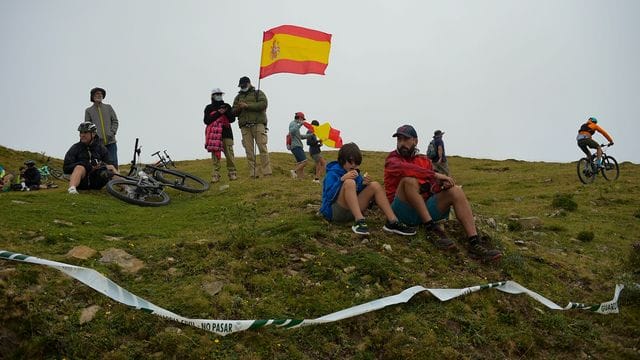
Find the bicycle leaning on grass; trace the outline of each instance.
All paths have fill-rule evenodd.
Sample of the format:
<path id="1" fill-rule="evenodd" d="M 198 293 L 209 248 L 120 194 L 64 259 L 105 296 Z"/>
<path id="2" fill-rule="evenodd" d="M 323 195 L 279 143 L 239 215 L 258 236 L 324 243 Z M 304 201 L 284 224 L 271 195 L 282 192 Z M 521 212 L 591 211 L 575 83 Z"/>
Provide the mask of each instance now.
<path id="1" fill-rule="evenodd" d="M 48 157 L 44 165 L 38 168 L 37 168 L 41 176 L 42 182 L 47 183 L 51 182 L 51 177 L 60 180 L 69 180 L 64 177 L 63 171 L 57 168 L 49 166 L 50 161 L 50 157 Z"/>
<path id="2" fill-rule="evenodd" d="M 619 170 L 619 166 L 615 158 L 606 154 L 606 149 L 611 145 L 601 144 L 602 154 L 602 159 L 601 166 L 598 166 L 597 161 L 596 153 L 591 154 L 590 158 L 584 157 L 580 159 L 577 164 L 577 173 L 580 180 L 584 184 L 592 183 L 595 179 L 598 172 L 600 172 L 605 179 L 611 181 L 618 179 L 620 171 Z"/>
<path id="3" fill-rule="evenodd" d="M 156 156 L 160 159 L 152 165 L 146 165 L 144 171 L 153 176 L 156 180 L 180 190 L 193 193 L 198 193 L 203 192 L 209 189 L 209 183 L 196 176 L 183 171 L 177 170 L 175 164 L 168 154 L 166 150 L 164 150 L 164 155 L 162 155 L 159 150 L 150 156 Z"/>
<path id="4" fill-rule="evenodd" d="M 164 186 L 168 186 L 179 190 L 191 192 L 202 192 L 208 189 L 208 184 L 201 179 L 193 175 L 175 170 L 163 168 L 173 163 L 165 152 L 169 160 L 160 158 L 163 165 L 156 163 L 153 165 L 143 165 L 139 163 L 141 149 L 138 145 L 140 140 L 136 138 L 133 157 L 128 175 L 121 175 L 115 174 L 112 179 L 106 184 L 107 191 L 113 196 L 126 202 L 143 206 L 158 206 L 167 205 L 170 201 L 169 195 L 164 190 Z"/>

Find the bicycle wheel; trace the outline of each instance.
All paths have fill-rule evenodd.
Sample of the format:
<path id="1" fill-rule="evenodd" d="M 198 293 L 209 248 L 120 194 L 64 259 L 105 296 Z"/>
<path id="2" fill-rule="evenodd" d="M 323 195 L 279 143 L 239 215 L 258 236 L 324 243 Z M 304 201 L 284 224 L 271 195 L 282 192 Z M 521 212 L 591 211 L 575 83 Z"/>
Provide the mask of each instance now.
<path id="1" fill-rule="evenodd" d="M 67 180 L 69 179 L 65 179 L 64 175 L 62 171 L 56 168 L 50 167 L 49 170 L 50 175 L 57 179 L 62 180 Z"/>
<path id="2" fill-rule="evenodd" d="M 615 158 L 612 157 L 612 156 L 604 155 L 602 161 L 603 168 L 600 170 L 604 178 L 610 181 L 618 179 L 619 175 L 619 166 Z"/>
<path id="3" fill-rule="evenodd" d="M 167 193 L 163 191 L 161 187 L 149 187 L 139 186 L 137 182 L 135 181 L 123 179 L 113 179 L 107 183 L 106 187 L 108 192 L 113 196 L 125 202 L 142 206 L 161 206 L 169 204 L 170 199 Z"/>
<path id="4" fill-rule="evenodd" d="M 209 183 L 194 175 L 177 170 L 162 169 L 154 168 L 153 177 L 157 180 L 170 186 L 183 191 L 194 193 L 198 193 L 203 192 L 209 189 Z"/>
<path id="5" fill-rule="evenodd" d="M 596 173 L 592 169 L 591 164 L 587 158 L 581 158 L 577 164 L 577 173 L 579 178 L 581 182 L 585 184 L 592 183 L 595 179 Z"/>

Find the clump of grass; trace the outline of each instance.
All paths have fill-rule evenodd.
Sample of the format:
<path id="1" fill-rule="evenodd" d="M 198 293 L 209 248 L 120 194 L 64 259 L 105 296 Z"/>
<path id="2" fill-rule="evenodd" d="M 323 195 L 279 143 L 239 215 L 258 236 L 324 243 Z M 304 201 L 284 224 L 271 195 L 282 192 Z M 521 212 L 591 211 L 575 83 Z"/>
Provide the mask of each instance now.
<path id="1" fill-rule="evenodd" d="M 640 209 L 639 209 L 635 211 L 633 215 L 635 217 L 639 219 L 640 219 Z"/>
<path id="2" fill-rule="evenodd" d="M 629 267 L 637 272 L 640 272 L 640 242 L 637 242 L 632 245 L 631 253 L 630 251 L 629 258 Z"/>
<path id="3" fill-rule="evenodd" d="M 589 242 L 593 241 L 595 236 L 593 232 L 594 231 L 582 231 L 577 234 L 577 239 L 583 242 Z"/>
<path id="4" fill-rule="evenodd" d="M 522 224 L 516 220 L 512 219 L 509 219 L 507 223 L 508 230 L 513 232 L 522 230 Z"/>
<path id="5" fill-rule="evenodd" d="M 564 194 L 555 194 L 554 198 L 552 201 L 552 207 L 557 208 L 563 209 L 569 211 L 574 211 L 578 208 L 578 204 L 573 200 L 573 194 Z"/>

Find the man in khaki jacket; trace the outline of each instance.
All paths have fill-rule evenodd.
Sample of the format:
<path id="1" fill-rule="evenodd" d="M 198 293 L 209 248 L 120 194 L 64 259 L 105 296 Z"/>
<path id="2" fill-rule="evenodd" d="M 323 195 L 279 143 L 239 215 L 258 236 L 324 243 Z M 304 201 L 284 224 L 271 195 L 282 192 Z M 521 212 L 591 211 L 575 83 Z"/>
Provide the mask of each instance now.
<path id="1" fill-rule="evenodd" d="M 242 141 L 246 154 L 249 166 L 249 175 L 253 178 L 257 178 L 261 174 L 269 177 L 272 173 L 267 146 L 267 120 L 266 111 L 268 104 L 267 97 L 261 90 L 257 90 L 252 86 L 249 78 L 245 76 L 240 78 L 238 86 L 240 90 L 233 103 L 233 112 L 238 118 L 238 122 L 242 136 Z M 256 145 L 260 153 L 260 167 L 256 169 L 256 158 L 255 149 Z"/>

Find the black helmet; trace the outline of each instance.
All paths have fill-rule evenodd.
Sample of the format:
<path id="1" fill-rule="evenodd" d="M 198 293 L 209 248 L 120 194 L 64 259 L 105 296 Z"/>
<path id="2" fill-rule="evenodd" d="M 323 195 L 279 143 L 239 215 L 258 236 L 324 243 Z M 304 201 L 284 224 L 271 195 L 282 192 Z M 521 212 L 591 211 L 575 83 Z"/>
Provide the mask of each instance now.
<path id="1" fill-rule="evenodd" d="M 103 98 L 106 98 L 106 92 L 103 88 L 97 87 L 96 87 L 90 90 L 90 101 L 93 102 L 93 97 L 95 93 L 99 91 L 103 94 Z"/>
<path id="2" fill-rule="evenodd" d="M 97 130 L 97 129 L 96 125 L 91 122 L 82 122 L 78 127 L 78 131 L 81 132 L 91 132 L 95 133 Z"/>
<path id="3" fill-rule="evenodd" d="M 35 161 L 33 160 L 26 160 L 24 163 L 24 165 L 29 166 L 33 166 L 35 165 Z"/>

